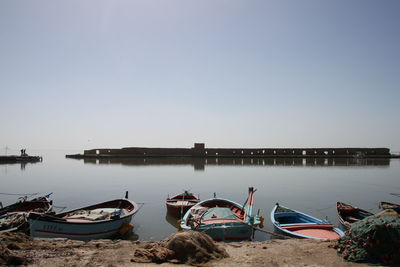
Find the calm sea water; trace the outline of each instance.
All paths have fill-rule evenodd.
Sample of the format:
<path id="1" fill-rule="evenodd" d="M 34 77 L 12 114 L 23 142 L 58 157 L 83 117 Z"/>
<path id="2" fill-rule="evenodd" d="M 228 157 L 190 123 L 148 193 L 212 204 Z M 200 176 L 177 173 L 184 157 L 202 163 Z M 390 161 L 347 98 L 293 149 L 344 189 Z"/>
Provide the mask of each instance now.
<path id="1" fill-rule="evenodd" d="M 175 227 L 177 221 L 166 215 L 165 197 L 187 190 L 200 195 L 201 199 L 211 198 L 214 192 L 219 196 L 242 203 L 246 200 L 248 187 L 253 186 L 258 189 L 255 195 L 255 211 L 260 210 L 260 214 L 266 218 L 265 229 L 271 231 L 272 227 L 269 217 L 271 209 L 276 202 L 320 218 L 328 218 L 333 224 L 338 225 L 335 208 L 336 201 L 347 202 L 373 212 L 379 211 L 377 204 L 381 201 L 400 203 L 400 159 L 382 160 L 364 160 L 348 159 L 342 160 L 322 159 L 316 160 L 271 159 L 267 160 L 253 159 L 213 159 L 192 161 L 187 159 L 168 159 L 158 160 L 152 159 L 88 161 L 64 158 L 66 154 L 78 153 L 80 151 L 27 151 L 31 154 L 43 155 L 43 162 L 32 164 L 0 164 L 0 201 L 5 205 L 15 202 L 18 196 L 8 194 L 53 193 L 52 197 L 55 206 L 69 210 L 95 203 L 122 197 L 129 190 L 129 198 L 138 203 L 144 203 L 142 208 L 133 219 L 134 231 L 140 240 L 159 240 L 177 231 Z M 255 240 L 265 240 L 271 237 L 266 234 L 257 232 Z"/>

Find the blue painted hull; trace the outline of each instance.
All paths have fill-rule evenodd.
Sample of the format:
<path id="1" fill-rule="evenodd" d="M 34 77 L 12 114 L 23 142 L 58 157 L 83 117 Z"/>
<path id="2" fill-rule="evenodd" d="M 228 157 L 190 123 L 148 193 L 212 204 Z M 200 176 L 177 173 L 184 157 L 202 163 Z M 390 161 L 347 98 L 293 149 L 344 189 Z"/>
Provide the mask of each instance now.
<path id="1" fill-rule="evenodd" d="M 217 223 L 215 224 L 207 225 L 203 225 L 197 228 L 196 231 L 203 232 L 207 234 L 217 241 L 223 241 L 227 242 L 232 241 L 240 241 L 247 240 L 251 239 L 253 232 L 252 226 L 242 223 Z"/>

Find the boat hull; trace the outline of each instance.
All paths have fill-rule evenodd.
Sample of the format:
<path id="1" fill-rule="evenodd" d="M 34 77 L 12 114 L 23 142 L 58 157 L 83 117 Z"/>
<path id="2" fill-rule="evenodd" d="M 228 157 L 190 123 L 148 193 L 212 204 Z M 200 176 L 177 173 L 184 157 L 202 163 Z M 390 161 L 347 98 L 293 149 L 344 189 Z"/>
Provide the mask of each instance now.
<path id="1" fill-rule="evenodd" d="M 171 215 L 175 217 L 179 217 L 185 214 L 189 209 L 195 205 L 195 203 L 193 203 L 193 205 L 182 206 L 172 205 L 168 203 L 166 204 L 167 210 L 167 212 Z"/>
<path id="2" fill-rule="evenodd" d="M 40 218 L 33 219 L 29 218 L 30 230 L 30 234 L 32 237 L 43 238 L 66 238 L 85 241 L 97 239 L 106 239 L 111 238 L 117 235 L 122 226 L 126 223 L 130 223 L 132 219 L 133 215 L 131 215 L 126 217 L 119 219 L 108 221 L 98 222 L 80 223 L 76 223 L 57 221 L 52 221 L 44 220 Z"/>
<path id="3" fill-rule="evenodd" d="M 222 241 L 226 242 L 235 241 L 239 241 L 250 240 L 253 234 L 253 230 L 252 226 L 242 223 L 224 223 L 214 224 L 203 226 L 198 227 L 196 230 L 207 234 L 211 237 L 216 241 Z"/>

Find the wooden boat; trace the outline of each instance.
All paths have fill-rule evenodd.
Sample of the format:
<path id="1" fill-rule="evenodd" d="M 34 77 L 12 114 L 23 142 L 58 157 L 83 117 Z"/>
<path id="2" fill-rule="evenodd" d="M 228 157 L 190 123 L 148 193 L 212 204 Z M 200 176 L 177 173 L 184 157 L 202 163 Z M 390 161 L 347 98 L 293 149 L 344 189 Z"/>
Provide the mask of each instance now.
<path id="1" fill-rule="evenodd" d="M 108 201 L 90 206 L 84 207 L 67 212 L 54 215 L 43 215 L 34 213 L 30 213 L 29 217 L 30 233 L 31 237 L 50 238 L 59 237 L 80 240 L 86 240 L 111 238 L 128 225 L 133 217 L 139 209 L 137 204 L 125 198 Z"/>
<path id="2" fill-rule="evenodd" d="M 184 193 L 176 195 L 172 197 L 168 197 L 166 200 L 166 205 L 168 213 L 176 217 L 179 217 L 185 214 L 189 209 L 195 205 L 200 202 L 200 199 L 191 193 L 185 190 Z"/>
<path id="3" fill-rule="evenodd" d="M 24 198 L 20 201 L 8 206 L 4 207 L 0 209 L 0 232 L 7 232 L 19 230 L 24 230 L 24 231 L 28 229 L 28 220 L 27 220 L 29 213 L 34 212 L 40 214 L 44 214 L 48 213 L 52 211 L 52 201 L 48 198 L 51 194 L 44 196 L 40 197 L 30 200 Z"/>
<path id="4" fill-rule="evenodd" d="M 340 202 L 337 202 L 336 204 L 339 221 L 346 229 L 350 228 L 351 224 L 355 222 L 363 219 L 369 216 L 373 215 L 373 213 L 361 209 L 357 207 L 352 206 L 348 204 Z"/>
<path id="5" fill-rule="evenodd" d="M 380 207 L 382 209 L 392 209 L 396 211 L 398 213 L 400 213 L 400 205 L 398 204 L 391 203 L 387 202 L 380 202 L 379 208 Z"/>
<path id="6" fill-rule="evenodd" d="M 194 230 L 205 233 L 212 237 L 215 241 L 239 241 L 251 239 L 253 232 L 253 227 L 260 225 L 260 217 L 252 215 L 252 212 L 254 200 L 254 189 L 250 186 L 248 197 L 244 205 L 239 204 L 233 201 L 216 197 L 206 200 L 200 202 L 188 210 L 181 221 L 180 227 L 185 230 Z"/>
<path id="7" fill-rule="evenodd" d="M 326 221 L 318 219 L 306 214 L 281 206 L 277 203 L 274 207 L 271 212 L 271 220 L 274 226 L 275 230 L 282 233 L 292 237 L 312 239 L 333 240 L 338 239 L 344 235 L 343 231 L 339 229 L 334 227 L 333 225 Z"/>

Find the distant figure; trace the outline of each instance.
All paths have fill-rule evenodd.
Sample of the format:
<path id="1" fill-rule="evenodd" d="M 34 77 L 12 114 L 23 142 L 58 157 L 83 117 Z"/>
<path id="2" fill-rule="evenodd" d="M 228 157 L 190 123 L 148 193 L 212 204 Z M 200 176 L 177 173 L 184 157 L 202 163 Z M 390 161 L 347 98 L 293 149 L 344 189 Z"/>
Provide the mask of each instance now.
<path id="1" fill-rule="evenodd" d="M 23 149 L 19 150 L 21 151 L 21 156 L 23 156 L 24 150 Z"/>

